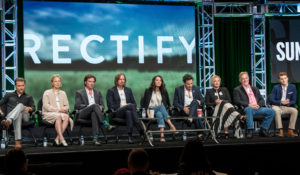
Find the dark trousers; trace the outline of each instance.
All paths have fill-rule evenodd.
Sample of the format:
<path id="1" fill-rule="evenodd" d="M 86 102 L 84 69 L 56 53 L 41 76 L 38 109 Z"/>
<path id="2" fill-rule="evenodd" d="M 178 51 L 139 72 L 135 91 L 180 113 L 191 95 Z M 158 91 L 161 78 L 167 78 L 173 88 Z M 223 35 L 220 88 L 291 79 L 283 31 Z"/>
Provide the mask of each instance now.
<path id="1" fill-rule="evenodd" d="M 98 135 L 99 133 L 99 131 L 100 125 L 105 118 L 103 112 L 101 110 L 99 105 L 98 104 L 94 104 L 89 106 L 88 106 L 85 108 L 80 110 L 78 116 L 79 119 L 91 119 L 92 121 L 92 125 L 93 135 Z"/>
<path id="2" fill-rule="evenodd" d="M 139 120 L 138 119 L 138 115 L 136 109 L 136 105 L 133 104 L 129 104 L 120 108 L 116 111 L 116 117 L 124 119 L 125 117 L 126 121 L 126 125 L 128 130 L 128 134 L 131 135 L 132 135 L 133 129 L 133 124 L 136 127 L 140 134 L 142 134 L 144 131 Z"/>
<path id="3" fill-rule="evenodd" d="M 188 116 L 191 117 L 196 117 L 198 116 L 197 109 L 200 109 L 201 107 L 197 101 L 198 100 L 193 100 L 189 106 L 188 106 L 190 110 L 190 112 Z M 204 129 L 204 125 L 202 120 L 200 119 L 193 119 L 193 123 L 194 123 L 196 129 Z M 184 111 L 180 111 L 180 114 L 178 115 L 187 116 L 187 115 Z"/>

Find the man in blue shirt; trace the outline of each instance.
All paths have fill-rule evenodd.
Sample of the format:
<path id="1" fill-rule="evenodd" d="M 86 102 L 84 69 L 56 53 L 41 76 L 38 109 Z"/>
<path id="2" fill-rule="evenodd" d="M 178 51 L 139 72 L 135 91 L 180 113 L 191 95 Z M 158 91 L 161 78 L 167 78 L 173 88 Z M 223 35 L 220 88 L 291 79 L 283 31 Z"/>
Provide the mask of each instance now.
<path id="1" fill-rule="evenodd" d="M 294 107 L 292 107 L 296 104 L 297 96 L 297 91 L 295 85 L 291 84 L 288 83 L 288 76 L 286 72 L 280 72 L 279 74 L 279 78 L 280 84 L 273 87 L 272 93 L 271 93 L 269 101 L 276 113 L 275 117 L 276 127 L 279 131 L 279 137 L 283 137 L 284 136 L 281 117 L 281 114 L 290 114 L 290 120 L 288 130 L 288 137 L 294 137 L 298 136 L 298 135 L 294 133 L 295 126 L 298 114 L 298 110 Z"/>

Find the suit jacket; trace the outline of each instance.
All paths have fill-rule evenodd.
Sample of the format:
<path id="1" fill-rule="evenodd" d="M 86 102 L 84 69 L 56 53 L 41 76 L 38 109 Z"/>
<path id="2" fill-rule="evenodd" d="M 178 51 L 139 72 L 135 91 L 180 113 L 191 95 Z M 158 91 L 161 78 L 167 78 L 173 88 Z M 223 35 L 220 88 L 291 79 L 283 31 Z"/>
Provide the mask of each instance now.
<path id="1" fill-rule="evenodd" d="M 205 99 L 205 102 L 206 106 L 216 106 L 216 103 L 215 102 L 218 98 L 218 96 L 214 93 L 219 93 L 219 100 L 220 99 L 224 101 L 224 102 L 231 103 L 231 99 L 230 94 L 227 88 L 225 87 L 221 87 L 217 90 L 213 89 L 215 88 L 209 89 L 206 91 Z"/>
<path id="2" fill-rule="evenodd" d="M 242 85 L 240 85 L 234 89 L 234 103 L 239 106 L 247 107 L 249 104 L 249 99 L 247 94 L 245 90 Z M 260 93 L 259 89 L 255 87 L 250 86 L 254 94 L 258 105 L 261 106 L 265 106 L 265 102 Z"/>
<path id="3" fill-rule="evenodd" d="M 109 109 L 113 109 L 116 110 L 120 108 L 121 101 L 120 98 L 117 87 L 116 86 L 109 89 L 108 89 L 106 97 L 107 103 Z M 128 104 L 129 103 L 136 105 L 136 103 L 131 89 L 127 87 L 124 87 L 124 91 L 126 99 L 126 103 Z"/>
<path id="4" fill-rule="evenodd" d="M 76 90 L 75 103 L 75 110 L 80 110 L 88 106 L 89 104 L 87 93 L 85 88 L 77 91 Z M 93 90 L 95 103 L 99 105 L 104 109 L 104 105 L 102 96 L 100 91 L 98 91 L 94 89 Z"/>
<path id="5" fill-rule="evenodd" d="M 272 90 L 272 93 L 270 94 L 269 101 L 271 105 L 275 105 L 280 106 L 281 102 L 282 94 L 282 88 L 281 84 L 274 86 Z M 297 96 L 297 90 L 294 84 L 288 84 L 287 89 L 286 99 L 288 99 L 290 100 L 290 104 L 288 104 L 288 106 L 292 106 L 292 105 L 296 104 Z"/>
<path id="6" fill-rule="evenodd" d="M 143 107 L 147 109 L 149 108 L 150 101 L 151 101 L 153 90 L 152 90 L 149 88 L 148 88 L 145 90 L 144 97 L 143 96 L 144 100 Z M 166 90 L 165 92 L 161 93 L 162 99 L 162 103 L 166 108 L 170 107 L 170 102 L 169 98 L 168 93 Z"/>
<path id="7" fill-rule="evenodd" d="M 180 110 L 183 110 L 184 108 L 184 85 L 178 87 L 177 88 L 176 86 L 173 100 L 173 104 L 175 108 L 176 107 L 180 108 Z M 192 90 L 193 95 L 193 99 L 198 100 L 202 101 L 201 102 L 201 105 L 204 105 L 204 99 L 202 95 L 201 96 L 200 88 L 196 86 L 193 85 Z"/>

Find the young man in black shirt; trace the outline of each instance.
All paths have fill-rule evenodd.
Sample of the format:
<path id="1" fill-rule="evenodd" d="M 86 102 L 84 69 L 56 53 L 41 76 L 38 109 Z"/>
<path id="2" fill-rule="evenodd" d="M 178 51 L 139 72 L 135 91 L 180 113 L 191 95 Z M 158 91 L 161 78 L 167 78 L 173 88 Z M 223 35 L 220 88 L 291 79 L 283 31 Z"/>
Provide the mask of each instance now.
<path id="1" fill-rule="evenodd" d="M 35 108 L 34 102 L 32 96 L 29 95 L 25 93 L 25 79 L 21 78 L 16 78 L 15 83 L 16 91 L 7 93 L 5 95 L 0 101 L 0 113 L 5 116 L 4 120 L 2 120 L 1 124 L 3 128 L 4 129 L 8 129 L 11 124 L 13 123 L 15 136 L 15 147 L 17 148 L 21 148 L 21 136 L 22 138 L 21 130 L 22 120 L 27 121 L 29 120 L 30 112 L 34 112 Z M 4 109 L 4 111 L 1 110 Z"/>

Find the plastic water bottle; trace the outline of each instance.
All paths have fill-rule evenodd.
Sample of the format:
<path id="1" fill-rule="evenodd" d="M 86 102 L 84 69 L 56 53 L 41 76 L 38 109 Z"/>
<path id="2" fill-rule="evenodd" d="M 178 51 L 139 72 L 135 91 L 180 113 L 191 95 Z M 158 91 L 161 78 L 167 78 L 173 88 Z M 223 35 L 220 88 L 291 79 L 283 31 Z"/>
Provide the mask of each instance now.
<path id="1" fill-rule="evenodd" d="M 183 133 L 183 141 L 186 142 L 187 140 L 187 134 L 185 130 Z"/>
<path id="2" fill-rule="evenodd" d="M 3 129 L 2 132 L 2 138 L 4 138 L 4 141 L 7 141 L 7 131 Z"/>
<path id="3" fill-rule="evenodd" d="M 5 139 L 3 137 L 1 140 L 1 149 L 5 149 L 6 145 L 5 144 Z"/>
<path id="4" fill-rule="evenodd" d="M 43 142 L 43 147 L 47 147 L 47 137 L 44 137 Z"/>
<path id="5" fill-rule="evenodd" d="M 142 118 L 146 118 L 146 112 L 144 107 L 142 110 Z"/>
<path id="6" fill-rule="evenodd" d="M 81 135 L 80 140 L 80 145 L 83 146 L 84 146 L 84 139 L 83 135 Z"/>
<path id="7" fill-rule="evenodd" d="M 152 133 L 149 133 L 149 137 L 151 141 L 153 141 L 153 137 Z"/>

